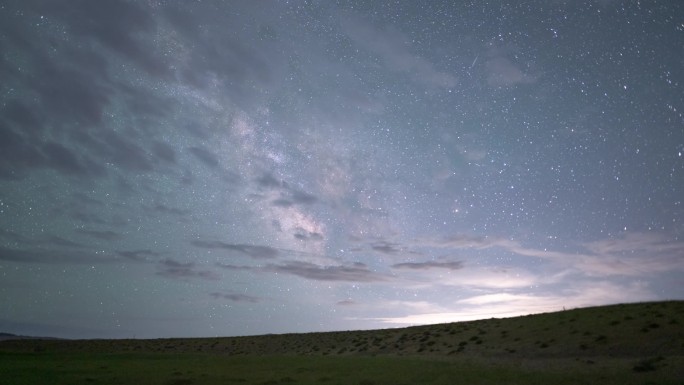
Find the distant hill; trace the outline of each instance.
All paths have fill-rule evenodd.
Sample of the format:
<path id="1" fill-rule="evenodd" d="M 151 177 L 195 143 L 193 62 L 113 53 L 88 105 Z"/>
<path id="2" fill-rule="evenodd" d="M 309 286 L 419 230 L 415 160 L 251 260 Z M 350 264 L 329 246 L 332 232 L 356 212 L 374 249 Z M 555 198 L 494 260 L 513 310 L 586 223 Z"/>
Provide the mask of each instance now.
<path id="1" fill-rule="evenodd" d="M 17 336 L 15 335 L 10 333 L 6 333 L 0 332 L 0 341 L 10 339 L 15 339 L 20 336 Z"/>
<path id="2" fill-rule="evenodd" d="M 17 335 L 9 333 L 0 332 L 0 341 L 15 340 L 58 340 L 58 338 L 50 337 L 39 337 L 29 336 Z"/>
<path id="3" fill-rule="evenodd" d="M 7 340 L 0 344 L 0 350 L 90 351 L 97 352 L 202 352 L 232 355 L 383 355 L 406 356 L 426 355 L 433 356 L 472 356 L 496 358 L 589 358 L 598 356 L 619 358 L 673 355 L 684 357 L 684 301 L 623 304 L 586 308 L 500 319 L 495 318 L 483 320 L 380 330 L 352 331 L 214 338 L 131 340 L 45 340 L 17 341 Z"/>

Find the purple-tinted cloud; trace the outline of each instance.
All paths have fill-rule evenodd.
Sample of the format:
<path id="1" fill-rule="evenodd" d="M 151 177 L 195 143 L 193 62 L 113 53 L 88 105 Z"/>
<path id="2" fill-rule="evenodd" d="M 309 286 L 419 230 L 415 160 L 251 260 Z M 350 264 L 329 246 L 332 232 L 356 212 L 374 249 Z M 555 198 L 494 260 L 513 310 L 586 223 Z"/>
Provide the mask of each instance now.
<path id="1" fill-rule="evenodd" d="M 260 302 L 261 298 L 244 294 L 238 293 L 226 293 L 214 292 L 209 295 L 215 299 L 221 299 L 228 300 L 233 302 L 248 303 L 256 303 Z"/>
<path id="2" fill-rule="evenodd" d="M 437 268 L 441 269 L 454 270 L 459 270 L 463 268 L 463 262 L 459 261 L 449 261 L 445 262 L 433 261 L 429 261 L 425 262 L 410 262 L 400 263 L 392 265 L 392 268 L 399 269 L 422 270 L 427 270 Z"/>
<path id="3" fill-rule="evenodd" d="M 212 249 L 218 249 L 235 251 L 253 258 L 262 259 L 272 259 L 277 257 L 279 253 L 278 249 L 269 246 L 238 244 L 231 244 L 218 241 L 206 241 L 196 240 L 191 242 L 192 245 L 203 248 Z"/>
<path id="4" fill-rule="evenodd" d="M 308 279 L 322 281 L 355 282 L 379 282 L 386 281 L 390 278 L 374 272 L 368 269 L 366 265 L 360 263 L 356 263 L 350 266 L 321 266 L 311 263 L 294 261 L 279 265 L 268 265 L 262 270 L 272 272 L 289 274 Z"/>
<path id="5" fill-rule="evenodd" d="M 196 278 L 207 280 L 216 280 L 220 279 L 220 275 L 212 271 L 206 270 L 196 270 L 193 262 L 182 263 L 172 259 L 165 259 L 158 264 L 159 271 L 156 274 L 167 278 L 185 280 Z"/>

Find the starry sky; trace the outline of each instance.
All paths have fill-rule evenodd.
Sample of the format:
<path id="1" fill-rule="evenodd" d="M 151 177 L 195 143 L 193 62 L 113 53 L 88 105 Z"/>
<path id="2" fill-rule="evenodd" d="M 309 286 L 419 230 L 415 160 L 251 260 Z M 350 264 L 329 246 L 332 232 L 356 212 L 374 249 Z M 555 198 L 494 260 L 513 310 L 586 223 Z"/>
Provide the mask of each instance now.
<path id="1" fill-rule="evenodd" d="M 381 328 L 519 315 L 603 304 L 684 298 L 684 3 L 677 1 L 308 1 L 4 0 L 0 8 L 0 332 L 73 338 L 132 338 L 222 336 Z"/>

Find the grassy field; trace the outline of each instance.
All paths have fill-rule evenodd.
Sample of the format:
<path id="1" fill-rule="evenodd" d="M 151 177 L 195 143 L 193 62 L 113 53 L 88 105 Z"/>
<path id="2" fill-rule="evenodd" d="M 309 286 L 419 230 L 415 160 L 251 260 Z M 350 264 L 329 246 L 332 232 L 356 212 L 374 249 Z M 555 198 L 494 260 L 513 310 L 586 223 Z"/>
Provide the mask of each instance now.
<path id="1" fill-rule="evenodd" d="M 522 317 L 382 330 L 197 339 L 109 340 L 17 340 L 0 342 L 0 371 L 3 384 L 317 384 L 572 384 L 684 384 L 684 301 L 670 301 L 579 309 Z"/>

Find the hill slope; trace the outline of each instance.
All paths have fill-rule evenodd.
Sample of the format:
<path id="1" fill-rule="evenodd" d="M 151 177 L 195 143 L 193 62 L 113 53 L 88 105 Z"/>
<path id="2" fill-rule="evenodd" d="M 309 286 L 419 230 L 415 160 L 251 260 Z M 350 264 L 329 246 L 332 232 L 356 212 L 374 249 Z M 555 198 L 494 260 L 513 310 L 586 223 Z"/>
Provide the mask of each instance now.
<path id="1" fill-rule="evenodd" d="M 583 358 L 599 357 L 630 358 L 666 356 L 684 356 L 684 301 L 625 304 L 577 309 L 557 312 L 502 319 L 493 319 L 393 329 L 238 337 L 187 339 L 121 340 L 28 340 L 0 342 L 0 351 L 130 352 L 213 353 L 232 355 L 272 355 L 276 354 L 297 355 L 417 355 L 454 357 L 463 356 L 491 358 Z"/>

